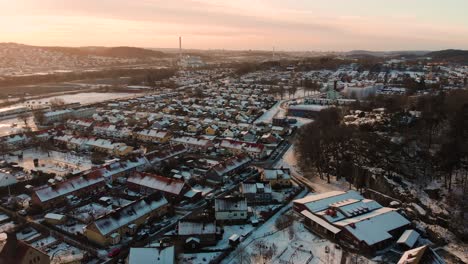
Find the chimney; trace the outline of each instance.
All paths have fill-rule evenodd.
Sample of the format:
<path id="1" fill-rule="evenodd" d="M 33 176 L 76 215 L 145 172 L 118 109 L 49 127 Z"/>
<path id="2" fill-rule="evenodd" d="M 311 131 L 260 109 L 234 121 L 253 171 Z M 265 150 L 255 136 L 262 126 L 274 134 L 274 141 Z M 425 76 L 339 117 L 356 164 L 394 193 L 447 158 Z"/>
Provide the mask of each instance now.
<path id="1" fill-rule="evenodd" d="M 179 58 L 182 58 L 182 38 L 183 37 L 179 36 Z"/>

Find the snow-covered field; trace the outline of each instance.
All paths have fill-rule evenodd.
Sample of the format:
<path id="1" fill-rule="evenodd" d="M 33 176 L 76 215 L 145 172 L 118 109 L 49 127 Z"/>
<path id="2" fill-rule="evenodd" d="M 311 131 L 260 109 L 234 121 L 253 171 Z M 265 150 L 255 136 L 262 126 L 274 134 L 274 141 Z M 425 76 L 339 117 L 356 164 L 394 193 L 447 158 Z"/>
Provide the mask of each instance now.
<path id="1" fill-rule="evenodd" d="M 84 258 L 84 253 L 79 249 L 68 244 L 64 242 L 61 243 L 50 247 L 45 250 L 48 254 L 48 255 L 52 257 L 53 256 L 54 257 L 50 259 L 52 264 L 67 263 L 80 263 L 80 260 Z"/>
<path id="2" fill-rule="evenodd" d="M 69 173 L 77 173 L 86 170 L 90 169 L 92 165 L 89 157 L 83 156 L 78 156 L 71 153 L 65 153 L 54 151 L 49 151 L 49 154 L 45 151 L 34 149 L 29 149 L 15 152 L 15 156 L 9 155 L 5 157 L 8 162 L 15 162 L 26 170 L 29 171 L 34 169 L 35 170 L 42 171 L 48 173 L 54 173 L 59 176 L 65 175 Z M 35 168 L 33 160 L 36 158 L 39 159 L 39 166 Z M 23 159 L 18 159 L 17 155 L 23 153 Z"/>

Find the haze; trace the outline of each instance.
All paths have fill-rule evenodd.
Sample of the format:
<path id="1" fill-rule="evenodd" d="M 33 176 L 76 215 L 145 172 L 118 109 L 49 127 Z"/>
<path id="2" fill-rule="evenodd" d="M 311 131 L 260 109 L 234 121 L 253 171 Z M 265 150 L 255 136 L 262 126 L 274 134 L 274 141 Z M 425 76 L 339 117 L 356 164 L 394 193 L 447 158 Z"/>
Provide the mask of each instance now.
<path id="1" fill-rule="evenodd" d="M 270 50 L 274 46 L 279 50 L 303 50 L 340 51 L 357 49 L 378 50 L 432 50 L 452 48 L 468 49 L 468 20 L 466 16 L 468 1 L 462 0 L 437 1 L 433 0 L 396 0 L 392 1 L 374 0 L 298 0 L 294 1 L 266 0 L 238 0 L 234 1 L 192 0 L 163 1 L 157 0 L 83 0 L 77 1 L 65 0 L 0 0 L 0 42 L 15 42 L 36 45 L 61 46 L 116 46 L 120 45 L 146 47 L 174 48 L 178 46 L 177 37 L 181 34 L 184 38 L 184 48 L 209 49 L 255 49 Z"/>

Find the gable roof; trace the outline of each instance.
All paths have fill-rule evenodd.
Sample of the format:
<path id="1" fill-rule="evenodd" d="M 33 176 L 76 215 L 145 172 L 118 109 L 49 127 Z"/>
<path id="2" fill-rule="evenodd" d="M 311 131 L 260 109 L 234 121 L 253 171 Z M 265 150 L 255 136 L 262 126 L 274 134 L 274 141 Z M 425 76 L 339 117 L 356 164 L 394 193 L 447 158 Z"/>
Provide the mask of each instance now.
<path id="1" fill-rule="evenodd" d="M 157 175 L 153 174 L 136 172 L 131 176 L 127 179 L 127 182 L 137 184 L 149 188 L 171 194 L 178 195 L 182 194 L 182 192 L 185 186 L 185 182 L 178 180 Z"/>

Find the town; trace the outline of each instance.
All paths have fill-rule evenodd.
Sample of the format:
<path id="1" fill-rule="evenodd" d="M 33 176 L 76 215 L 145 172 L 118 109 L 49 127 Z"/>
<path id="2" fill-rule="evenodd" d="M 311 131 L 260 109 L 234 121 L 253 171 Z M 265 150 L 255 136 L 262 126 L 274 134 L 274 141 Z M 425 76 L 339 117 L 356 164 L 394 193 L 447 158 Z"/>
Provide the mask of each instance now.
<path id="1" fill-rule="evenodd" d="M 90 103 L 52 99 L 47 105 L 33 106 L 28 102 L 0 110 L 1 119 L 18 118 L 0 139 L 0 190 L 2 195 L 0 209 L 0 263 L 15 263 L 17 257 L 28 263 L 290 263 L 462 263 L 468 260 L 466 249 L 466 205 L 467 169 L 465 148 L 459 165 L 452 165 L 449 178 L 444 184 L 437 178 L 416 178 L 417 168 L 407 168 L 415 178 L 404 178 L 406 171 L 396 171 L 388 163 L 397 162 L 389 152 L 382 158 L 375 153 L 364 157 L 352 154 L 355 163 L 345 170 L 346 154 L 353 152 L 345 146 L 335 147 L 328 156 L 315 157 L 313 152 L 334 147 L 321 141 L 313 145 L 314 132 L 333 135 L 334 129 L 326 129 L 334 114 L 341 113 L 338 121 L 344 128 L 355 127 L 401 146 L 406 142 L 402 131 L 425 119 L 425 109 L 432 106 L 428 99 L 422 107 L 418 100 L 428 98 L 460 98 L 466 109 L 468 66 L 434 61 L 428 55 L 418 60 L 403 57 L 383 59 L 371 66 L 364 59 L 339 56 L 313 58 L 306 60 L 275 60 L 271 63 L 247 63 L 209 66 L 198 58 L 185 57 L 173 75 L 160 81 L 145 80 L 125 87 L 135 92 L 122 98 L 105 99 Z M 460 142 L 466 146 L 466 110 L 461 118 L 465 123 Z M 428 181 L 428 189 L 416 187 L 419 180 Z M 388 157 L 387 168 L 380 164 Z M 374 155 L 380 162 L 369 162 Z"/>

